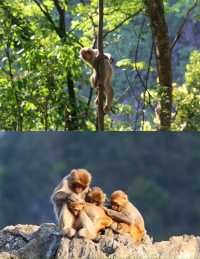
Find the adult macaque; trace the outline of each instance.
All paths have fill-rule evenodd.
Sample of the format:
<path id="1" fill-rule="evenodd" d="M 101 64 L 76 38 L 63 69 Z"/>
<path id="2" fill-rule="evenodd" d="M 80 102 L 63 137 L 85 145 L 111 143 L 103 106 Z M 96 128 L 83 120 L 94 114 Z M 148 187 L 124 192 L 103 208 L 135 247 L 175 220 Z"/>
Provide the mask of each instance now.
<path id="1" fill-rule="evenodd" d="M 120 190 L 113 192 L 111 196 L 111 208 L 113 209 L 105 209 L 108 216 L 109 215 L 114 221 L 114 222 L 111 227 L 113 231 L 121 234 L 128 233 L 132 238 L 135 244 L 137 244 L 141 242 L 146 232 L 145 230 L 144 221 L 142 216 L 135 206 L 128 200 L 128 198 L 127 194 Z"/>
<path id="2" fill-rule="evenodd" d="M 74 215 L 71 212 L 68 207 L 68 200 L 72 193 L 76 194 L 78 198 L 84 199 L 89 189 L 89 186 L 91 182 L 91 175 L 87 170 L 83 169 L 73 169 L 68 176 L 64 177 L 57 187 L 55 188 L 51 197 L 51 201 L 52 201 L 54 207 L 54 211 L 58 221 L 59 227 L 63 235 L 70 237 L 74 236 L 75 232 L 73 228 L 74 219 Z"/>
<path id="3" fill-rule="evenodd" d="M 86 201 L 90 203 L 95 204 L 97 206 L 103 207 L 107 198 L 106 195 L 100 187 L 96 186 L 92 188 L 91 188 L 87 194 L 86 197 Z"/>
<path id="4" fill-rule="evenodd" d="M 105 53 L 103 57 L 104 57 L 104 73 L 100 74 L 98 70 L 98 63 L 101 57 L 98 50 L 97 49 L 87 48 L 82 48 L 80 51 L 80 55 L 83 60 L 90 64 L 93 69 L 93 72 L 90 79 L 91 80 L 91 84 L 93 88 L 97 88 L 101 85 L 103 86 L 104 90 L 104 94 L 106 98 L 105 104 L 104 107 L 104 112 L 106 113 L 110 111 L 114 93 L 113 94 L 112 81 L 112 58 L 110 54 L 109 53 Z M 96 102 L 97 104 L 98 102 L 98 97 L 97 95 Z"/>
<path id="5" fill-rule="evenodd" d="M 79 237 L 90 239 L 92 240 L 96 238 L 100 231 L 108 227 L 112 224 L 112 219 L 108 216 L 106 214 L 103 208 L 102 208 L 91 203 L 85 202 L 83 200 L 77 199 L 76 198 L 74 194 L 70 197 L 68 205 L 71 212 L 74 216 L 73 228 Z"/>

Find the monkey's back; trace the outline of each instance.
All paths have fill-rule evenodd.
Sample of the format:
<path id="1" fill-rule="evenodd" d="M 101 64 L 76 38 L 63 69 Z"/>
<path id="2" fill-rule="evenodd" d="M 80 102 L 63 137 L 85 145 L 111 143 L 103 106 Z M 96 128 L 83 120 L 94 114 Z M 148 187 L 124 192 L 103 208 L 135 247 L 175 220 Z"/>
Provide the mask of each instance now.
<path id="1" fill-rule="evenodd" d="M 91 218 L 93 222 L 100 222 L 101 220 L 102 224 L 102 225 L 106 226 L 106 227 L 112 224 L 112 219 L 107 215 L 102 207 L 98 206 L 97 206 L 94 204 L 86 202 L 86 206 L 85 206 L 84 210 L 88 216 L 89 217 Z"/>

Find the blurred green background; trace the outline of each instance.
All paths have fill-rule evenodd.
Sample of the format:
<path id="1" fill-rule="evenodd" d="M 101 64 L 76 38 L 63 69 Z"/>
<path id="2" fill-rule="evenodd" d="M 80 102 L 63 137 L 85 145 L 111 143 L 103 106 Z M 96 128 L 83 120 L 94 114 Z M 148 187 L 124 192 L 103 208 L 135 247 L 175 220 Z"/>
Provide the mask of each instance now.
<path id="1" fill-rule="evenodd" d="M 150 134 L 114 133 L 100 133 L 96 134 L 86 133 L 75 133 L 71 134 L 61 133 L 1 133 L 0 138 L 0 228 L 12 224 L 24 223 L 40 224 L 44 222 L 55 222 L 52 208 L 49 198 L 53 189 L 60 179 L 72 169 L 80 167 L 88 169 L 93 175 L 93 185 L 100 185 L 108 195 L 116 189 L 122 189 L 128 192 L 130 199 L 139 209 L 144 216 L 148 233 L 153 236 L 155 240 L 165 239 L 172 235 L 186 233 L 199 235 L 200 223 L 200 208 L 199 204 L 200 190 L 200 135 L 188 133 L 181 134 L 163 133 Z"/>

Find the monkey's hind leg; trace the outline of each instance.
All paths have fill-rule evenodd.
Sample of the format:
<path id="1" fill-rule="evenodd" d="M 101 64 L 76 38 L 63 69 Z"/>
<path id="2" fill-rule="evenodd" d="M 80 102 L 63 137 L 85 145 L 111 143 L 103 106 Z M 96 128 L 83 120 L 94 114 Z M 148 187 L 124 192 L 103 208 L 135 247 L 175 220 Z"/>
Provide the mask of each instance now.
<path id="1" fill-rule="evenodd" d="M 134 244 L 140 244 L 142 241 L 145 234 L 145 232 L 143 228 L 142 228 L 138 225 L 133 225 L 131 228 L 131 233 L 130 233 L 133 240 Z"/>
<path id="2" fill-rule="evenodd" d="M 98 81 L 96 77 L 96 75 L 97 74 L 93 73 L 90 78 L 91 87 L 93 88 L 97 88 L 98 86 Z"/>
<path id="3" fill-rule="evenodd" d="M 130 233 L 130 226 L 124 223 L 115 222 L 113 223 L 112 223 L 111 227 L 113 231 L 120 234 L 129 233 Z"/>
<path id="4" fill-rule="evenodd" d="M 97 234 L 96 228 L 92 221 L 91 220 L 83 210 L 80 214 L 79 218 L 80 222 L 82 228 L 78 231 L 78 235 L 79 237 L 92 240 L 96 238 Z"/>
<path id="5" fill-rule="evenodd" d="M 67 236 L 67 237 L 71 238 L 76 234 L 76 230 L 73 227 L 74 221 L 74 217 L 70 211 L 69 210 L 67 206 L 67 204 L 63 204 L 63 206 L 60 213 L 59 222 L 59 227 L 63 236 Z"/>
<path id="6" fill-rule="evenodd" d="M 104 113 L 108 113 L 111 109 L 112 102 L 114 94 L 114 92 L 111 84 L 110 84 L 108 85 L 107 85 L 104 91 L 106 97 L 106 101 L 104 107 Z"/>

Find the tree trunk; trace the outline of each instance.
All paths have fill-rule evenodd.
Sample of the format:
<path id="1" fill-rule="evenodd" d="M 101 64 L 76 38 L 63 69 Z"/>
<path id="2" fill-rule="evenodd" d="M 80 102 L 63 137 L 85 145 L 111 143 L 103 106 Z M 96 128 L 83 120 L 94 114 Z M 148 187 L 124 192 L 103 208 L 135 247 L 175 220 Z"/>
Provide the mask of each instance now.
<path id="1" fill-rule="evenodd" d="M 104 88 L 105 86 L 101 84 L 99 84 L 98 87 L 98 103 L 97 122 L 97 130 L 100 131 L 104 131 L 104 112 L 103 108 L 104 98 Z M 103 57 L 103 16 L 104 2 L 103 0 L 99 0 L 99 18 L 98 33 L 98 37 L 97 42 L 99 53 L 100 56 Z M 97 70 L 98 76 L 104 74 L 105 67 L 104 64 L 104 58 L 101 58 L 98 62 L 98 68 Z"/>
<path id="2" fill-rule="evenodd" d="M 71 131 L 79 129 L 78 128 L 77 110 L 76 101 L 76 97 L 74 87 L 74 80 L 73 82 L 71 74 L 70 69 L 67 74 L 67 78 L 68 92 L 70 105 L 71 111 L 69 121 L 69 128 L 67 128 Z"/>
<path id="3" fill-rule="evenodd" d="M 153 36 L 155 43 L 155 51 L 157 67 L 157 72 L 158 74 L 160 87 L 159 92 L 160 102 L 161 108 L 159 112 L 160 124 L 160 130 L 170 130 L 171 123 L 172 101 L 172 72 L 171 55 L 169 39 L 167 23 L 166 24 L 164 9 L 163 0 L 144 0 L 149 18 L 151 23 L 152 30 Z"/>

